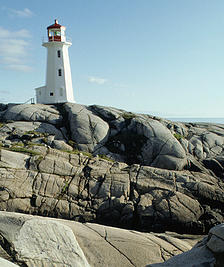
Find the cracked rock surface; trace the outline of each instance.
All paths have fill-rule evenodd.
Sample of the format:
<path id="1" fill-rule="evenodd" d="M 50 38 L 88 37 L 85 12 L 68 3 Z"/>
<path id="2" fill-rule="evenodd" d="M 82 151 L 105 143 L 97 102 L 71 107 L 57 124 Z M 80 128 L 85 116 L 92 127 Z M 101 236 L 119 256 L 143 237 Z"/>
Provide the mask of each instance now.
<path id="1" fill-rule="evenodd" d="M 20 266 L 46 267 L 57 266 L 69 267 L 80 266 L 119 266 L 117 267 L 145 266 L 150 263 L 162 262 L 170 257 L 189 250 L 201 237 L 197 236 L 179 236 L 172 233 L 155 234 L 151 233 L 143 233 L 94 224 L 86 223 L 84 224 L 71 221 L 7 212 L 0 212 L 0 237 L 4 241 L 0 242 L 1 248 L 5 253 L 6 256 L 2 256 L 3 260 L 7 256 L 9 260 Z"/>
<path id="2" fill-rule="evenodd" d="M 161 232 L 166 230 L 190 233 L 207 233 L 212 226 L 223 222 L 224 218 L 224 181 L 224 159 L 223 155 L 224 141 L 224 126 L 220 124 L 192 123 L 176 123 L 156 117 L 142 114 L 137 114 L 114 108 L 93 105 L 87 106 L 76 104 L 67 103 L 55 105 L 31 105 L 27 104 L 19 105 L 14 104 L 0 105 L 0 210 L 15 211 L 71 219 L 76 221 L 101 223 L 130 229 Z"/>
<path id="3" fill-rule="evenodd" d="M 224 224 L 220 224 L 212 228 L 209 232 L 208 236 L 199 242 L 190 250 L 186 252 L 173 257 L 163 263 L 153 264 L 148 265 L 148 267 L 169 267 L 173 266 L 178 267 L 195 267 L 193 266 L 202 267 L 206 266 L 211 267 L 220 267 L 224 266 Z"/>
<path id="4" fill-rule="evenodd" d="M 94 222 L 131 229 L 161 232 L 167 230 L 182 233 L 206 233 L 213 225 L 223 222 L 224 183 L 216 177 L 197 172 L 183 171 L 174 171 L 139 165 L 129 165 L 119 162 L 113 162 L 96 157 L 89 157 L 79 153 L 64 152 L 54 149 L 37 146 L 32 146 L 27 154 L 4 149 L 0 149 L 0 209 L 3 210 L 27 213 L 70 219 L 82 222 Z"/>
<path id="5" fill-rule="evenodd" d="M 142 114 L 137 114 L 114 108 L 94 105 L 92 106 L 87 106 L 76 104 L 67 103 L 58 105 L 26 104 L 16 104 L 0 105 L 0 120 L 1 124 L 0 133 L 0 141 L 3 146 L 12 146 L 18 143 L 25 144 L 35 143 L 47 145 L 53 148 L 64 150 L 78 149 L 82 151 L 90 152 L 95 155 L 102 154 L 112 159 L 131 164 L 137 163 L 143 165 L 173 170 L 181 170 L 184 168 L 200 171 L 206 171 L 219 176 L 223 176 L 223 168 L 224 126 L 220 124 L 192 123 L 178 123 L 160 118 Z"/>

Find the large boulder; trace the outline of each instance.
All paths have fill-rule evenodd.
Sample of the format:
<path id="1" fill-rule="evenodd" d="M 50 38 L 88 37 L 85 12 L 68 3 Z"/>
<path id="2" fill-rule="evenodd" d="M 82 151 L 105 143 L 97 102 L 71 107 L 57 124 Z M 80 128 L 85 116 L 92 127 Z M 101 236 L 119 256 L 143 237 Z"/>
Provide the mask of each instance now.
<path id="1" fill-rule="evenodd" d="M 103 145 L 107 140 L 109 132 L 109 125 L 103 120 L 99 117 L 95 115 L 90 111 L 83 105 L 67 103 L 63 106 L 68 114 L 71 139 L 76 143 L 76 147 L 79 149 L 91 152 L 94 152 L 98 147 Z"/>
<path id="2" fill-rule="evenodd" d="M 62 121 L 62 116 L 56 108 L 55 106 L 54 106 L 39 104 L 32 105 L 28 104 L 22 104 L 18 105 L 8 105 L 8 107 L 6 110 L 2 111 L 1 118 L 2 120 L 7 121 L 29 121 L 36 122 L 34 121 L 44 122 L 56 125 L 61 123 Z"/>
<path id="3" fill-rule="evenodd" d="M 120 154 L 124 156 L 124 160 L 130 164 L 135 163 L 168 169 L 181 170 L 187 163 L 187 159 L 185 151 L 181 145 L 170 131 L 160 121 L 150 118 L 149 116 L 139 115 L 131 113 L 116 113 L 113 109 L 110 114 L 107 108 L 103 114 L 102 109 L 97 111 L 104 117 L 111 115 L 111 119 L 109 122 L 112 130 L 106 146 L 112 153 Z"/>
<path id="4" fill-rule="evenodd" d="M 131 131 L 137 134 L 137 135 L 146 137 L 146 141 L 141 150 L 140 156 L 142 159 L 142 164 L 160 168 L 176 170 L 181 170 L 187 163 L 186 154 L 184 150 L 180 144 L 167 128 L 162 125 L 159 121 L 151 119 L 146 120 L 138 119 L 134 118 L 128 127 Z"/>
<path id="5" fill-rule="evenodd" d="M 79 245 L 71 229 L 67 226 L 55 221 L 32 217 L 32 218 L 20 216 L 15 216 L 8 214 L 0 214 L 0 230 L 1 234 L 8 243 L 8 245 L 11 249 L 11 253 L 15 255 L 16 261 L 20 262 L 27 266 L 33 267 L 44 266 L 67 266 L 88 267 L 90 266 L 87 261 L 82 250 Z"/>
<path id="6" fill-rule="evenodd" d="M 17 266 L 18 267 L 19 265 L 13 263 L 3 258 L 0 258 L 0 266 L 3 267 L 16 267 Z"/>
<path id="7" fill-rule="evenodd" d="M 7 123 L 3 124 L 1 128 L 0 129 L 0 140 L 9 140 L 13 141 L 14 140 L 18 142 L 19 141 L 23 142 L 26 141 L 31 141 L 41 137 L 46 137 L 49 135 L 53 136 L 55 139 L 64 140 L 64 137 L 61 131 L 51 124 L 43 122 L 34 122 L 14 121 L 16 122 Z"/>
<path id="8" fill-rule="evenodd" d="M 208 236 L 206 237 L 192 248 L 192 249 L 184 253 L 178 255 L 162 263 L 146 265 L 149 267 L 173 267 L 171 266 L 180 267 L 195 267 L 193 266 L 202 267 L 206 266 L 210 267 L 215 266 L 219 267 L 224 266 L 224 224 L 220 224 L 212 228 L 209 232 Z"/>
<path id="9" fill-rule="evenodd" d="M 0 234 L 3 238 L 1 255 L 10 260 L 14 259 L 15 263 L 22 264 L 31 267 L 48 266 L 97 266 L 101 267 L 108 266 L 126 267 L 135 266 L 144 266 L 150 263 L 162 262 L 173 256 L 191 249 L 194 244 L 203 237 L 183 236 L 171 233 L 156 234 L 125 230 L 96 224 L 83 224 L 76 222 L 36 216 L 5 212 L 0 211 Z"/>

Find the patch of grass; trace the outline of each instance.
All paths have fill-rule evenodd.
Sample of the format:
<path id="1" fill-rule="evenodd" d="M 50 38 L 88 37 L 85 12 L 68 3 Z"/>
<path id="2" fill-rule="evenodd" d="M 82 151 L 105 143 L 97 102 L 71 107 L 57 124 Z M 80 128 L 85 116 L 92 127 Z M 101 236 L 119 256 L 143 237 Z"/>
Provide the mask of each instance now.
<path id="1" fill-rule="evenodd" d="M 35 151 L 30 150 L 23 147 L 18 147 L 14 146 L 7 149 L 8 150 L 16 152 L 25 153 L 31 155 L 31 156 L 40 155 L 40 153 Z"/>
<path id="2" fill-rule="evenodd" d="M 69 185 L 69 181 L 64 181 L 64 185 L 61 191 L 62 196 L 64 194 L 65 194 L 67 190 Z"/>
<path id="3" fill-rule="evenodd" d="M 0 122 L 0 128 L 4 126 L 5 124 Z"/>
<path id="4" fill-rule="evenodd" d="M 37 137 L 46 137 L 50 134 L 46 133 L 39 132 L 32 130 L 26 132 L 23 134 L 31 135 L 32 134 L 36 136 Z"/>
<path id="5" fill-rule="evenodd" d="M 38 143 L 28 142 L 27 145 L 28 147 L 37 146 L 46 146 L 44 144 Z"/>
<path id="6" fill-rule="evenodd" d="M 12 145 L 14 147 L 24 147 L 24 144 L 21 142 L 13 142 Z"/>
<path id="7" fill-rule="evenodd" d="M 82 154 L 90 158 L 91 158 L 94 156 L 90 153 L 85 151 L 81 151 L 77 149 L 76 149 L 72 151 L 68 150 L 61 150 L 59 151 L 65 152 L 71 154 L 78 154 L 76 155 Z"/>
<path id="8" fill-rule="evenodd" d="M 134 118 L 137 116 L 133 113 L 129 112 L 124 112 L 120 115 L 126 120 L 129 120 Z"/>
<path id="9" fill-rule="evenodd" d="M 76 144 L 73 140 L 69 140 L 68 143 L 70 146 L 75 147 Z"/>
<path id="10" fill-rule="evenodd" d="M 175 133 L 173 134 L 174 136 L 178 141 L 184 138 L 184 136 L 178 133 Z"/>
<path id="11" fill-rule="evenodd" d="M 112 162 L 116 162 L 114 160 L 110 158 L 103 154 L 99 154 L 99 156 L 98 154 L 99 158 Z"/>
<path id="12" fill-rule="evenodd" d="M 85 156 L 89 157 L 90 158 L 94 157 L 93 156 L 91 153 L 84 151 L 80 151 L 80 153 L 81 153 Z"/>
<path id="13" fill-rule="evenodd" d="M 43 137 L 42 140 L 45 144 L 48 144 L 48 140 L 47 137 Z"/>

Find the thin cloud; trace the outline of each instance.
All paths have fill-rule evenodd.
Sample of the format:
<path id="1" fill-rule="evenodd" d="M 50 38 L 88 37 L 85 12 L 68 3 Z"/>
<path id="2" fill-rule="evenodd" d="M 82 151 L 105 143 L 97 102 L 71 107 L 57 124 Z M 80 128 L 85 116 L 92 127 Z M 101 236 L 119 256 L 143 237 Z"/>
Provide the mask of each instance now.
<path id="1" fill-rule="evenodd" d="M 19 18 L 29 18 L 33 16 L 34 14 L 29 8 L 25 8 L 22 10 L 20 10 L 4 7 L 1 9 L 8 11 L 9 16 L 12 18 L 18 17 Z"/>
<path id="2" fill-rule="evenodd" d="M 1 40 L 3 38 L 11 38 L 13 36 L 15 38 L 27 38 L 31 37 L 31 36 L 28 30 L 24 29 L 23 29 L 16 31 L 10 31 L 0 26 L 0 36 Z"/>
<path id="3" fill-rule="evenodd" d="M 30 37 L 30 33 L 26 29 L 22 29 L 17 31 L 10 31 L 0 26 L 0 52 L 1 50 L 0 59 L 0 64 L 4 66 L 4 68 L 13 70 L 26 72 L 31 70 L 31 67 L 26 64 L 26 61 L 28 57 L 29 40 L 26 40 Z"/>
<path id="4" fill-rule="evenodd" d="M 9 95 L 11 93 L 8 91 L 4 90 L 0 90 L 0 94 L 3 95 L 1 94 L 5 95 Z"/>
<path id="5" fill-rule="evenodd" d="M 95 83 L 101 85 L 105 84 L 108 80 L 107 79 L 98 77 L 97 77 L 92 76 L 88 77 L 88 82 L 93 83 Z"/>
<path id="6" fill-rule="evenodd" d="M 28 66 L 29 65 L 17 64 L 8 64 L 6 68 L 12 70 L 26 72 L 28 72 L 32 70 L 32 67 Z"/>

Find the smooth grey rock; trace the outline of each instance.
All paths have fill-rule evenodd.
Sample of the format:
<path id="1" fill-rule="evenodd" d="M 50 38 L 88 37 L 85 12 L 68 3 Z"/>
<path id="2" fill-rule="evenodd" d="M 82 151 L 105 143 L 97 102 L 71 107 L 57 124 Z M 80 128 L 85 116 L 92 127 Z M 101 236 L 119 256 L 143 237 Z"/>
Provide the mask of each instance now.
<path id="1" fill-rule="evenodd" d="M 68 114 L 68 118 L 70 127 L 71 136 L 72 140 L 76 142 L 78 148 L 82 150 L 86 150 L 93 153 L 95 149 L 100 145 L 104 144 L 107 140 L 109 132 L 109 128 L 108 124 L 99 117 L 95 115 L 84 106 L 76 104 L 66 103 L 64 106 Z"/>
<path id="2" fill-rule="evenodd" d="M 125 111 L 120 109 L 117 109 L 112 107 L 108 107 L 96 105 L 93 105 L 88 107 L 88 109 L 89 109 L 95 113 L 104 120 L 107 121 L 112 121 L 120 118 Z"/>
<path id="3" fill-rule="evenodd" d="M 208 244 L 206 244 L 209 249 L 214 253 L 219 253 L 217 254 L 224 253 L 224 240 L 214 235 L 212 235 L 208 242 L 206 243 Z"/>
<path id="4" fill-rule="evenodd" d="M 16 267 L 17 266 L 18 267 L 20 265 L 17 265 L 4 259 L 2 258 L 0 258 L 0 266 L 3 267 Z"/>
<path id="5" fill-rule="evenodd" d="M 217 253 L 224 253 L 224 224 L 220 224 L 212 228 L 209 232 L 209 237 L 210 237 L 206 245 L 212 252 Z"/>
<path id="6" fill-rule="evenodd" d="M 10 168 L 17 169 L 26 169 L 26 165 L 28 160 L 30 157 L 31 156 L 19 153 L 13 151 L 9 151 L 4 149 L 1 149 L 0 152 L 0 167 Z"/>
<path id="7" fill-rule="evenodd" d="M 198 247 L 191 249 L 191 250 L 171 258 L 163 263 L 160 263 L 147 265 L 147 267 L 196 267 L 214 267 L 215 261 L 216 261 L 214 255 L 204 246 L 200 247 Z"/>
<path id="8" fill-rule="evenodd" d="M 180 144 L 167 128 L 163 126 L 160 122 L 150 119 L 147 120 L 147 121 L 136 118 L 133 118 L 128 128 L 129 130 L 135 133 L 140 136 L 144 136 L 147 140 L 145 144 L 142 147 L 141 151 L 142 163 L 145 165 L 150 165 L 154 167 L 169 169 L 174 169 L 181 170 L 187 163 L 185 151 Z"/>
<path id="9" fill-rule="evenodd" d="M 202 240 L 198 243 L 190 250 L 186 252 L 173 257 L 162 263 L 147 265 L 153 267 L 159 266 L 164 267 L 175 266 L 180 267 L 184 266 L 189 267 L 187 266 L 193 267 L 195 266 L 200 267 L 209 266 L 207 267 L 219 266 L 223 266 L 224 262 L 224 256 L 223 258 L 224 248 L 224 224 L 221 224 L 214 227 L 209 231 L 209 235 Z"/>
<path id="10" fill-rule="evenodd" d="M 69 220 L 65 220 L 28 215 L 0 211 L 0 233 L 4 236 L 13 252 L 15 252 L 17 261 L 25 264 L 30 267 L 49 266 L 97 266 L 101 267 L 108 266 L 126 267 L 135 266 L 144 266 L 149 263 L 154 263 L 168 259 L 172 256 L 188 250 L 192 247 L 188 241 L 173 237 L 168 233 L 159 235 L 151 233 L 144 233 L 116 228 L 95 224 L 83 224 Z"/>
<path id="11" fill-rule="evenodd" d="M 0 232 L 9 243 L 12 248 L 15 252 L 17 261 L 21 262 L 30 267 L 47 266 L 62 266 L 60 267 L 69 266 L 82 266 L 87 267 L 89 265 L 71 229 L 67 226 L 55 221 L 44 219 L 19 215 L 15 215 L 8 213 L 4 213 L 0 212 Z M 11 235 L 13 231 L 14 235 Z"/>
<path id="12" fill-rule="evenodd" d="M 210 229 L 209 234 L 215 235 L 216 236 L 224 240 L 224 223 L 220 224 Z"/>
<path id="13" fill-rule="evenodd" d="M 2 117 L 3 120 L 25 121 L 29 121 L 44 122 L 52 124 L 57 124 L 61 123 L 62 119 L 62 117 L 57 109 L 53 106 L 38 104 L 22 104 L 18 105 L 12 105 L 7 108 Z"/>
<path id="14" fill-rule="evenodd" d="M 89 265 L 75 237 L 70 228 L 62 224 L 56 222 L 43 220 L 39 219 L 33 219 L 25 222 L 20 231 L 18 235 L 17 240 L 12 240 L 14 245 L 18 260 L 24 262 L 30 266 L 53 266 L 57 263 L 57 266 L 70 266 L 85 267 L 89 266 Z"/>
<path id="15" fill-rule="evenodd" d="M 60 149 L 58 150 L 72 151 L 73 149 L 70 145 L 66 144 L 63 140 L 53 140 L 52 144 L 53 148 Z"/>

